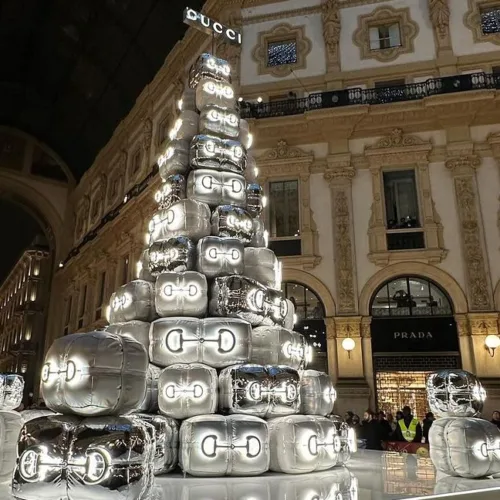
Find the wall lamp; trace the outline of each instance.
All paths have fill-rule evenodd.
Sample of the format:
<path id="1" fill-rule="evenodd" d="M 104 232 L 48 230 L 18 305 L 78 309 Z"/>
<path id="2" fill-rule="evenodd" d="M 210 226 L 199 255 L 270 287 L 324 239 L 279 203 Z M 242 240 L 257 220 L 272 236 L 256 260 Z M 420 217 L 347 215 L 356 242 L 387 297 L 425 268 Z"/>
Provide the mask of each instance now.
<path id="1" fill-rule="evenodd" d="M 345 338 L 342 342 L 342 347 L 348 354 L 349 360 L 351 357 L 351 351 L 353 351 L 355 347 L 355 342 L 352 338 L 348 337 L 349 338 Z"/>
<path id="2" fill-rule="evenodd" d="M 489 353 L 492 358 L 495 354 L 495 350 L 500 346 L 500 337 L 496 335 L 488 335 L 485 339 L 485 347 L 486 349 Z"/>

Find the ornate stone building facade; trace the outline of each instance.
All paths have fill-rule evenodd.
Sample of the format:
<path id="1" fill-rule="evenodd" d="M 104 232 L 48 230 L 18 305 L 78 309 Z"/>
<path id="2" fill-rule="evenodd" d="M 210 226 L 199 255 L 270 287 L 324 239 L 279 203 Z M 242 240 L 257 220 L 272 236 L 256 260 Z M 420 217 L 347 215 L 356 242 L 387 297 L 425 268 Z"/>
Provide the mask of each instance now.
<path id="1" fill-rule="evenodd" d="M 270 200 L 266 215 L 273 249 L 283 258 L 284 293 L 296 303 L 300 328 L 315 346 L 318 367 L 328 367 L 339 391 L 338 412 L 377 406 L 391 411 L 410 403 L 420 415 L 427 410 L 423 385 L 428 372 L 440 367 L 462 367 L 480 375 L 489 392 L 486 412 L 500 405 L 500 357 L 484 344 L 488 336 L 499 335 L 500 293 L 500 126 L 499 117 L 500 61 L 500 2 L 477 0 L 382 1 L 372 0 L 305 0 L 299 4 L 293 0 L 208 0 L 206 12 L 243 31 L 243 47 L 216 44 L 218 54 L 238 67 L 237 85 L 246 104 L 241 108 L 254 133 L 260 180 Z M 54 280 L 53 293 L 65 301 L 52 302 L 48 342 L 58 335 L 103 326 L 104 305 L 115 288 L 133 277 L 159 180 L 153 175 L 155 160 L 166 142 L 176 103 L 185 85 L 187 69 L 201 51 L 210 50 L 211 40 L 190 29 L 184 40 L 174 48 L 157 75 L 76 188 L 70 202 L 74 212 L 66 222 L 66 232 L 72 240 Z"/>

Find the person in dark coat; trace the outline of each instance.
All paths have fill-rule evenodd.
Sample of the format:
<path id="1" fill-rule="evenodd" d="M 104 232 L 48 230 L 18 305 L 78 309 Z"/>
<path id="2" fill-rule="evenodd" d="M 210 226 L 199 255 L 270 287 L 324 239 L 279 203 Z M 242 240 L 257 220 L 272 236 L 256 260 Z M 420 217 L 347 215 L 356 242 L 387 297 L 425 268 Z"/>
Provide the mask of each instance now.
<path id="1" fill-rule="evenodd" d="M 435 419 L 434 415 L 432 412 L 428 412 L 426 415 L 425 419 L 423 421 L 423 430 L 422 428 L 423 437 L 425 441 L 425 443 L 426 443 L 430 442 L 428 441 L 429 431 Z"/>
<path id="2" fill-rule="evenodd" d="M 392 429 L 390 424 L 386 418 L 386 416 L 384 412 L 383 411 L 379 411 L 378 416 L 378 421 L 380 425 L 381 433 L 381 437 L 383 441 L 388 441 L 392 433 Z"/>
<path id="3" fill-rule="evenodd" d="M 351 427 L 353 426 L 353 421 L 354 413 L 351 411 L 347 411 L 344 417 L 345 423 Z"/>
<path id="4" fill-rule="evenodd" d="M 492 415 L 492 418 L 491 423 L 495 424 L 500 430 L 500 411 L 494 411 Z"/>
<path id="5" fill-rule="evenodd" d="M 418 420 L 412 414 L 411 410 L 409 406 L 405 406 L 403 409 L 403 418 L 399 420 L 394 436 L 394 441 L 421 443 L 422 439 L 422 428 Z"/>
<path id="6" fill-rule="evenodd" d="M 360 431 L 360 437 L 366 441 L 366 449 L 371 450 L 382 450 L 382 444 L 381 446 L 382 436 L 382 431 L 381 426 L 375 414 L 372 410 L 367 410 L 364 414 L 364 416 Z"/>

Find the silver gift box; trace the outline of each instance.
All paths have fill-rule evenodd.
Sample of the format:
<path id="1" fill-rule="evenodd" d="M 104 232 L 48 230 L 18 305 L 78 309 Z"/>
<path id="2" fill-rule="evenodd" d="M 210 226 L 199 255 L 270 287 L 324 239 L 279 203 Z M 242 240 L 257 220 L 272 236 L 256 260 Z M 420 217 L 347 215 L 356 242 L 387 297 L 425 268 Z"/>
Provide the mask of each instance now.
<path id="1" fill-rule="evenodd" d="M 244 260 L 245 264 L 244 275 L 257 281 L 267 287 L 277 289 L 281 288 L 280 265 L 278 260 L 274 252 L 267 248 L 246 247 L 244 251 Z"/>
<path id="2" fill-rule="evenodd" d="M 258 175 L 259 171 L 258 170 L 257 163 L 253 155 L 249 153 L 247 155 L 247 163 L 245 173 L 245 177 L 248 183 L 257 183 Z"/>
<path id="3" fill-rule="evenodd" d="M 11 481 L 16 462 L 17 444 L 20 432 L 24 422 L 22 417 L 19 413 L 12 411 L 0 410 L 0 484 L 7 483 Z"/>
<path id="4" fill-rule="evenodd" d="M 285 321 L 289 316 L 288 308 L 289 302 L 283 296 L 281 291 L 266 287 L 267 291 L 265 298 L 266 315 L 262 322 L 262 325 L 266 325 L 273 326 L 273 325 L 284 326 Z"/>
<path id="5" fill-rule="evenodd" d="M 234 108 L 236 103 L 234 88 L 230 83 L 206 76 L 201 78 L 199 83 L 196 88 L 196 105 L 198 110 L 201 111 L 207 106 L 215 105 L 224 108 Z"/>
<path id="6" fill-rule="evenodd" d="M 199 240 L 197 248 L 197 270 L 208 278 L 212 278 L 237 274 L 243 274 L 245 269 L 244 254 L 245 249 L 243 244 L 239 239 L 233 238 L 222 238 L 215 236 L 209 236 Z"/>
<path id="7" fill-rule="evenodd" d="M 152 364 L 149 364 L 146 377 L 146 390 L 144 398 L 138 409 L 135 411 L 142 412 L 153 413 L 158 411 L 158 380 L 162 369 Z"/>
<path id="8" fill-rule="evenodd" d="M 57 412 L 87 416 L 119 415 L 135 410 L 143 401 L 145 396 L 148 361 L 147 351 L 141 344 L 129 338 L 105 332 L 86 333 L 70 335 L 56 339 L 46 354 L 41 376 L 41 393 L 47 407 Z"/>
<path id="9" fill-rule="evenodd" d="M 274 419 L 269 422 L 270 447 L 271 453 L 270 470 L 290 474 L 300 474 L 326 470 L 337 465 L 340 448 L 340 440 L 334 423 L 325 417 L 298 415 L 293 415 Z"/>
<path id="10" fill-rule="evenodd" d="M 133 418 L 119 417 L 92 418 L 88 419 L 71 416 L 40 417 L 25 424 L 20 436 L 18 446 L 18 459 L 12 483 L 12 493 L 17 498 L 28 500 L 36 499 L 81 500 L 87 499 L 104 500 L 111 498 L 118 500 L 140 500 L 147 489 L 150 472 L 151 441 L 145 426 Z"/>
<path id="11" fill-rule="evenodd" d="M 146 248 L 142 253 L 139 259 L 136 264 L 136 279 L 148 281 L 154 283 L 156 278 L 151 274 L 150 267 L 150 263 L 149 248 Z"/>
<path id="12" fill-rule="evenodd" d="M 155 445 L 154 454 L 153 471 L 155 475 L 160 475 L 168 473 L 175 469 L 178 463 L 179 429 L 179 425 L 174 419 L 166 417 L 162 415 L 142 414 L 138 414 L 133 417 L 138 419 L 142 423 L 152 425 L 154 429 L 154 439 Z"/>
<path id="13" fill-rule="evenodd" d="M 209 313 L 214 316 L 233 317 L 238 317 L 254 325 L 259 325 L 266 317 L 268 311 L 267 300 L 267 288 L 254 280 L 241 276 L 229 276 L 215 279 L 211 287 L 209 306 Z"/>
<path id="14" fill-rule="evenodd" d="M 328 374 L 314 370 L 306 370 L 301 374 L 300 387 L 301 403 L 300 414 L 325 416 L 330 415 L 333 411 L 334 404 L 336 400 L 336 392 L 331 379 Z"/>
<path id="15" fill-rule="evenodd" d="M 196 111 L 185 110 L 180 112 L 178 117 L 173 124 L 172 128 L 169 132 L 169 136 L 171 140 L 182 140 L 191 141 L 194 136 L 198 134 L 200 122 L 200 117 Z"/>
<path id="16" fill-rule="evenodd" d="M 254 235 L 254 223 L 252 217 L 247 211 L 235 206 L 227 205 L 216 207 L 211 217 L 212 235 L 222 237 L 236 238 L 240 240 L 246 245 L 250 243 Z"/>
<path id="17" fill-rule="evenodd" d="M 178 318 L 163 318 L 154 322 L 151 327 L 150 340 L 150 354 L 151 362 L 164 367 L 179 363 L 202 363 L 215 368 L 221 368 L 232 365 L 248 362 L 251 355 L 251 327 L 248 322 L 233 318 L 207 318 L 202 320 L 195 318 L 176 317 Z"/>
<path id="18" fill-rule="evenodd" d="M 130 322 L 117 323 L 109 325 L 105 328 L 105 331 L 117 335 L 127 337 L 140 343 L 148 350 L 149 348 L 149 337 L 150 323 L 141 321 L 128 321 Z"/>
<path id="19" fill-rule="evenodd" d="M 159 173 L 163 181 L 165 181 L 172 175 L 178 174 L 183 175 L 187 175 L 189 168 L 189 154 L 190 142 L 187 140 L 171 140 L 166 146 L 163 152 L 158 157 L 157 162 L 159 169 Z"/>
<path id="20" fill-rule="evenodd" d="M 252 183 L 248 183 L 246 189 L 247 206 L 246 207 L 248 211 L 252 217 L 256 217 L 260 215 L 264 208 L 264 200 L 263 189 L 258 183 L 254 182 Z"/>
<path id="21" fill-rule="evenodd" d="M 226 171 L 241 174 L 245 172 L 247 160 L 247 152 L 240 142 L 227 139 L 222 139 L 216 136 L 198 135 L 193 140 L 191 144 L 190 161 L 191 167 L 195 169 L 212 169 Z"/>
<path id="22" fill-rule="evenodd" d="M 194 271 L 187 271 L 185 272 L 168 272 L 162 273 L 158 276 L 155 289 L 155 300 L 156 310 L 159 316 L 163 317 L 182 316 L 202 317 L 206 315 L 208 304 L 208 290 L 207 279 L 204 275 Z"/>
<path id="23" fill-rule="evenodd" d="M 273 326 L 260 326 L 252 329 L 252 362 L 260 364 L 283 365 L 289 366 L 298 370 L 304 369 L 307 363 L 308 348 L 305 337 L 301 334 L 281 327 Z"/>
<path id="24" fill-rule="evenodd" d="M 154 286 L 149 282 L 142 280 L 134 280 L 120 287 L 117 291 L 113 293 L 110 299 L 109 320 L 110 324 L 126 322 L 136 320 L 148 322 L 155 318 L 156 315 L 154 307 Z"/>
<path id="25" fill-rule="evenodd" d="M 186 111 L 197 111 L 196 104 L 196 89 L 187 87 L 182 94 L 181 100 L 178 104 L 178 109 L 181 111 L 185 110 Z"/>
<path id="26" fill-rule="evenodd" d="M 18 408 L 22 402 L 25 383 L 23 378 L 21 375 L 13 374 L 0 374 L 0 410 L 14 410 Z"/>
<path id="27" fill-rule="evenodd" d="M 253 235 L 250 242 L 250 247 L 260 248 L 264 248 L 268 246 L 268 237 L 267 239 L 268 232 L 266 231 L 264 221 L 259 217 L 255 217 L 257 218 L 252 219 L 253 231 Z"/>
<path id="28" fill-rule="evenodd" d="M 30 410 L 24 410 L 20 412 L 20 414 L 22 418 L 24 423 L 28 422 L 37 418 L 48 416 L 59 415 L 51 410 L 45 409 L 34 409 Z"/>
<path id="29" fill-rule="evenodd" d="M 190 239 L 182 236 L 171 238 L 153 243 L 150 247 L 149 252 L 149 268 L 152 275 L 156 277 L 163 272 L 183 272 L 195 269 L 196 257 L 196 248 Z"/>
<path id="30" fill-rule="evenodd" d="M 250 127 L 248 121 L 244 119 L 240 119 L 240 127 L 239 140 L 247 150 L 251 148 L 253 143 L 253 138 L 251 133 L 250 132 Z"/>
<path id="31" fill-rule="evenodd" d="M 299 413 L 300 403 L 299 376 L 297 371 L 284 366 L 266 366 L 250 364 L 229 367 L 222 370 L 219 378 L 220 410 L 225 413 L 245 414 L 265 418 L 271 418 Z"/>
<path id="32" fill-rule="evenodd" d="M 500 473 L 500 429 L 494 424 L 482 419 L 469 417 L 446 417 L 434 420 L 429 432 L 429 444 L 431 460 L 439 471 L 451 476 L 467 478 L 480 478 Z"/>
<path id="33" fill-rule="evenodd" d="M 479 415 L 482 410 L 484 402 L 486 398 L 486 393 L 476 376 L 466 371 L 465 370 L 443 370 L 431 374 L 427 380 L 427 392 L 430 409 L 438 416 L 443 417 L 471 417 Z"/>
<path id="34" fill-rule="evenodd" d="M 196 88 L 203 77 L 207 77 L 226 82 L 231 84 L 231 67 L 227 61 L 204 52 L 197 60 L 190 70 L 189 79 L 189 85 L 192 89 Z"/>
<path id="35" fill-rule="evenodd" d="M 228 109 L 213 105 L 205 107 L 200 113 L 199 124 L 200 133 L 204 135 L 213 135 L 220 136 L 224 138 L 235 139 L 239 138 L 239 127 L 240 119 L 237 111 L 233 109 Z"/>
<path id="36" fill-rule="evenodd" d="M 211 230 L 210 223 L 211 214 L 210 209 L 206 204 L 195 200 L 185 199 L 176 203 L 166 210 L 161 210 L 157 211 L 149 223 L 150 245 L 155 242 L 169 239 L 175 237 L 183 236 L 188 238 L 195 242 L 202 237 L 210 235 Z"/>
<path id="37" fill-rule="evenodd" d="M 187 185 L 187 196 L 191 199 L 201 202 L 213 207 L 220 205 L 232 205 L 245 207 L 246 201 L 246 182 L 243 176 L 232 172 L 228 172 L 205 169 L 193 170 L 189 175 Z"/>
<path id="38" fill-rule="evenodd" d="M 340 439 L 341 446 L 338 459 L 338 465 L 345 465 L 350 459 L 352 454 L 358 452 L 356 431 L 345 422 L 342 417 L 335 415 L 327 416 L 334 424 Z"/>
<path id="39" fill-rule="evenodd" d="M 269 460 L 268 426 L 265 421 L 256 417 L 241 415 L 224 416 L 220 415 L 207 415 L 190 418 L 182 423 L 180 431 L 180 465 L 184 472 L 196 476 L 204 477 L 217 476 L 250 476 L 262 474 L 268 470 Z"/>
<path id="40" fill-rule="evenodd" d="M 218 380 L 217 373 L 215 369 L 200 363 L 192 363 L 190 364 L 177 364 L 169 366 L 162 371 L 159 382 L 159 405 L 161 413 L 169 417 L 177 419 L 184 419 L 195 416 L 215 413 L 218 406 L 218 395 L 217 390 Z"/>
<path id="41" fill-rule="evenodd" d="M 155 195 L 155 200 L 158 204 L 159 208 L 163 210 L 169 208 L 174 204 L 178 202 L 182 199 L 186 198 L 186 180 L 184 176 L 179 174 L 174 174 L 167 177 L 164 181 Z"/>
<path id="42" fill-rule="evenodd" d="M 294 328 L 295 322 L 295 309 L 294 305 L 289 299 L 285 299 L 287 306 L 286 305 L 287 311 L 285 318 L 283 322 L 283 327 L 287 329 L 291 330 Z"/>

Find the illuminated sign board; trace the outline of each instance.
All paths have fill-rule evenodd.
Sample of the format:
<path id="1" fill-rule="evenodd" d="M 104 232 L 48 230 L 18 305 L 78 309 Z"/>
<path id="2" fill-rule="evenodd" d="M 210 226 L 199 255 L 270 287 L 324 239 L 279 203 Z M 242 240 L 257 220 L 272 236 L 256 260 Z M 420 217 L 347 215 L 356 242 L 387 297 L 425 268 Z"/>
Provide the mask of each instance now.
<path id="1" fill-rule="evenodd" d="M 235 30 L 227 27 L 218 22 L 211 19 L 207 16 L 187 7 L 184 12 L 184 22 L 193 27 L 210 35 L 216 36 L 219 35 L 225 38 L 229 42 L 236 45 L 242 45 L 242 36 L 241 32 Z"/>

